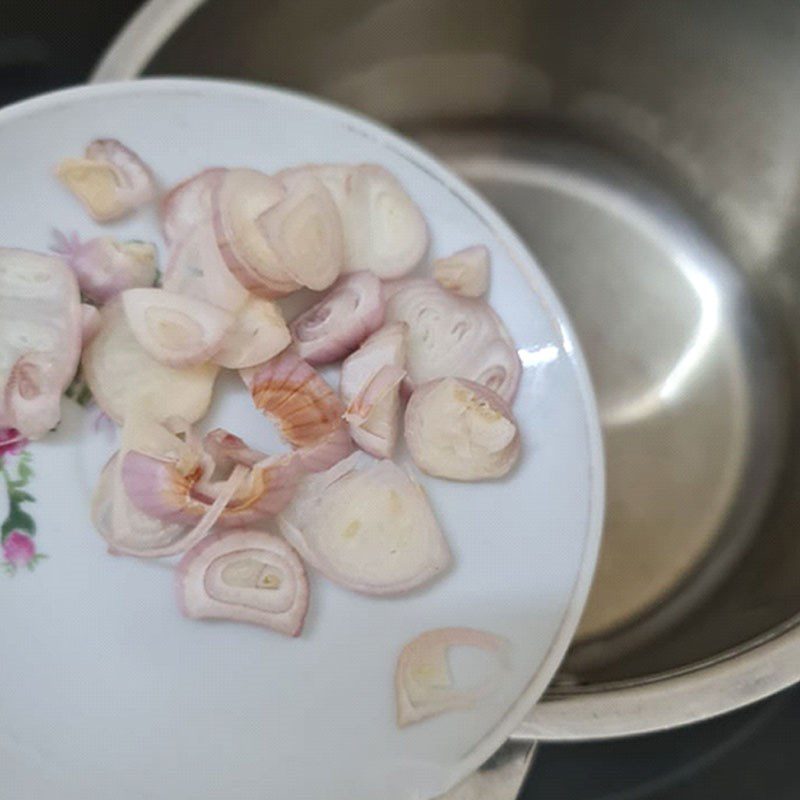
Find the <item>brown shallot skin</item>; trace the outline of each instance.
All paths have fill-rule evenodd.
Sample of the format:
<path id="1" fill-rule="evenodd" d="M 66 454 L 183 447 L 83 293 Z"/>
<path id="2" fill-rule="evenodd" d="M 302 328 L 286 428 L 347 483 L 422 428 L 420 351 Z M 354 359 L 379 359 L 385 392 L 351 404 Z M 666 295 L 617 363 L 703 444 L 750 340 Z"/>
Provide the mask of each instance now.
<path id="1" fill-rule="evenodd" d="M 290 637 L 298 637 L 302 632 L 309 604 L 309 585 L 303 564 L 291 546 L 277 535 L 263 531 L 243 529 L 211 534 L 185 554 L 176 570 L 176 584 L 178 604 L 184 616 L 200 619 L 218 619 L 255 624 Z"/>

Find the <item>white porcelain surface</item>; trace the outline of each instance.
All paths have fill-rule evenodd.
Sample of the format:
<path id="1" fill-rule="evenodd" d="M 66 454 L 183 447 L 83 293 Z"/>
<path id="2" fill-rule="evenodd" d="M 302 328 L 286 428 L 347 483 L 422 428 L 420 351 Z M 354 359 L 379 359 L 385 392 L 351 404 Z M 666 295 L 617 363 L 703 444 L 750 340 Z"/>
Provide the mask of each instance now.
<path id="1" fill-rule="evenodd" d="M 473 485 L 423 479 L 456 558 L 452 571 L 419 593 L 392 599 L 356 596 L 313 574 L 311 609 L 303 637 L 294 641 L 245 625 L 191 621 L 182 618 L 174 604 L 170 565 L 109 556 L 89 521 L 89 497 L 100 466 L 113 448 L 113 435 L 94 426 L 94 412 L 65 401 L 63 426 L 47 440 L 30 448 L 35 474 L 28 491 L 38 500 L 27 507 L 39 526 L 35 545 L 48 558 L 13 575 L 0 575 L 0 796 L 19 800 L 107 798 L 115 800 L 291 800 L 406 800 L 434 797 L 465 776 L 509 736 L 548 684 L 569 643 L 589 587 L 600 536 L 603 478 L 597 419 L 586 370 L 563 311 L 534 261 L 511 231 L 479 197 L 420 150 L 364 119 L 286 92 L 207 81 L 160 80 L 68 90 L 0 111 L 1 244 L 44 250 L 53 226 L 95 236 L 100 231 L 49 173 L 53 164 L 99 135 L 120 138 L 150 163 L 165 186 L 208 165 L 248 165 L 270 171 L 308 161 L 380 162 L 398 175 L 432 224 L 434 257 L 480 241 L 490 246 L 493 260 L 492 301 L 517 342 L 525 369 L 515 409 L 523 430 L 524 456 L 518 469 L 505 481 Z M 398 731 L 394 721 L 393 670 L 400 647 L 425 629 L 466 625 L 506 636 L 511 642 L 511 667 L 499 690 L 471 711 L 452 713 Z M 277 438 L 232 379 L 219 383 L 213 421 L 257 444 L 276 446 Z M 150 210 L 104 230 L 129 238 L 156 239 L 156 216 Z M 4 461 L 11 470 L 20 457 L 7 454 Z"/>

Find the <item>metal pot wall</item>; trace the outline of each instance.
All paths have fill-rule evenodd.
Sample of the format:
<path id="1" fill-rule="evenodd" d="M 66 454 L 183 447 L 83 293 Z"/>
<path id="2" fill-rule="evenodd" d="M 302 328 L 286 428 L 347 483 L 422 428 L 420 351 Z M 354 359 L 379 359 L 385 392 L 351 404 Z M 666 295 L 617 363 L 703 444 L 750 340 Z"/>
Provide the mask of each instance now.
<path id="1" fill-rule="evenodd" d="M 121 34 L 95 73 L 96 81 L 132 77 L 142 73 L 229 76 L 293 87 L 358 109 L 416 137 L 482 190 L 526 238 L 570 310 L 593 370 L 605 430 L 609 479 L 609 511 L 601 564 L 578 637 L 555 684 L 518 733 L 521 738 L 586 738 L 621 735 L 679 725 L 746 704 L 800 679 L 800 535 L 800 474 L 797 417 L 800 261 L 796 228 L 800 193 L 800 105 L 800 6 L 790 0 L 591 2 L 570 0 L 308 0 L 151 0 Z"/>

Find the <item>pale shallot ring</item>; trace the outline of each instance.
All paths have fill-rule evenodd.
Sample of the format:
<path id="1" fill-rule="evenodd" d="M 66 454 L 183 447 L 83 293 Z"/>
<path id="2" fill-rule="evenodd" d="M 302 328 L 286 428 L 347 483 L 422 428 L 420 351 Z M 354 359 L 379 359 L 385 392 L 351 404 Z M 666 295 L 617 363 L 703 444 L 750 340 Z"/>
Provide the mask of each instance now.
<path id="1" fill-rule="evenodd" d="M 307 562 L 331 580 L 353 591 L 377 595 L 395 595 L 408 592 L 440 575 L 451 564 L 451 555 L 424 491 L 404 470 L 389 460 L 375 460 L 363 453 L 355 453 L 325 472 L 308 476 L 302 480 L 292 501 L 278 517 L 281 531 Z"/>
<path id="2" fill-rule="evenodd" d="M 290 328 L 299 355 L 313 365 L 328 364 L 350 353 L 383 324 L 385 313 L 385 304 L 380 280 L 370 272 L 357 272 L 344 277 L 316 304 L 292 321 Z"/>
<path id="3" fill-rule="evenodd" d="M 291 637 L 300 636 L 308 608 L 309 590 L 305 569 L 294 550 L 278 536 L 262 531 L 233 530 L 208 536 L 185 555 L 176 569 L 176 585 L 179 606 L 184 615 L 194 618 L 210 618 L 246 622 L 259 625 Z M 257 575 L 251 570 L 235 570 L 249 561 L 263 564 Z M 240 584 L 224 584 L 225 566 L 234 570 L 233 575 Z M 281 600 L 277 608 L 269 608 L 267 601 Z M 264 575 L 265 568 L 275 571 Z M 288 596 L 284 585 L 289 582 Z M 261 608 L 253 600 L 264 603 Z"/>
<path id="4" fill-rule="evenodd" d="M 411 387 L 439 378 L 458 377 L 480 383 L 495 391 L 507 402 L 511 402 L 517 390 L 522 370 L 521 363 L 513 342 L 500 319 L 483 299 L 461 297 L 444 289 L 433 279 L 408 279 L 395 288 L 387 304 L 386 318 L 388 322 L 404 321 L 409 325 L 407 366 Z"/>
<path id="5" fill-rule="evenodd" d="M 386 398 L 391 391 L 398 388 L 406 374 L 405 369 L 392 365 L 384 365 L 362 389 L 351 402 L 344 415 L 344 419 L 354 426 L 361 426 L 368 421 L 376 405 Z"/>
<path id="6" fill-rule="evenodd" d="M 454 687 L 447 660 L 448 649 L 457 645 L 477 648 L 496 655 L 499 669 L 507 669 L 510 643 L 505 639 L 486 632 L 468 628 L 444 628 L 425 632 L 404 647 L 398 659 L 395 676 L 395 690 L 398 727 L 402 727 L 445 712 L 472 708 L 495 689 L 500 675 L 496 673 L 472 689 L 460 690 Z"/>
<path id="7" fill-rule="evenodd" d="M 234 326 L 236 319 L 232 313 L 202 300 L 158 288 L 128 289 L 121 294 L 123 308 L 129 325 L 138 342 L 149 355 L 161 363 L 174 368 L 183 368 L 205 363 L 220 349 L 226 336 Z"/>

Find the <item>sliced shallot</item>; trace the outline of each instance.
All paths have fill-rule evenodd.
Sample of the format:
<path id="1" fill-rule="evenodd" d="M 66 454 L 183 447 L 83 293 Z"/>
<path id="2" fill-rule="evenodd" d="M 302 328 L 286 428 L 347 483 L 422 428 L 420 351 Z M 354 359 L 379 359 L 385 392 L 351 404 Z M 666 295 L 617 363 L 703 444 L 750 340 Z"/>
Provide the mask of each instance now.
<path id="1" fill-rule="evenodd" d="M 395 289 L 387 304 L 387 322 L 402 321 L 408 323 L 408 377 L 412 386 L 443 377 L 459 377 L 474 381 L 495 391 L 508 403 L 515 397 L 521 373 L 521 364 L 512 340 L 501 321 L 484 300 L 461 297 L 444 289 L 433 279 L 410 279 Z"/>
<path id="2" fill-rule="evenodd" d="M 229 269 L 244 287 L 268 299 L 284 296 L 300 288 L 302 284 L 290 275 L 264 229 L 264 215 L 278 205 L 285 197 L 286 191 L 280 180 L 255 170 L 233 169 L 227 172 L 213 194 L 213 225 L 220 252 Z"/>
<path id="3" fill-rule="evenodd" d="M 237 312 L 244 306 L 250 296 L 248 292 L 230 271 L 219 250 L 213 229 L 209 223 L 199 223 L 184 235 L 173 247 L 163 281 L 164 289 L 189 296 L 215 305 L 228 311 Z"/>
<path id="4" fill-rule="evenodd" d="M 127 289 L 153 286 L 157 277 L 157 253 L 154 244 L 138 241 L 120 242 L 110 237 L 98 237 L 82 242 L 75 232 L 68 235 L 54 229 L 54 243 L 51 249 L 62 255 L 77 277 L 82 294 L 95 303 L 102 305 Z"/>
<path id="5" fill-rule="evenodd" d="M 340 394 L 348 406 L 345 418 L 349 423 L 351 436 L 357 445 L 367 452 L 379 458 L 390 458 L 394 451 L 399 431 L 400 393 L 400 382 L 405 376 L 407 324 L 400 322 L 386 325 L 367 339 L 356 352 L 350 355 L 342 364 L 340 387 Z"/>
<path id="6" fill-rule="evenodd" d="M 509 644 L 507 640 L 487 632 L 466 628 L 444 628 L 425 632 L 404 647 L 398 659 L 395 676 L 395 690 L 398 727 L 402 727 L 445 712 L 472 708 L 496 688 L 498 678 L 502 670 L 508 667 Z M 477 685 L 467 689 L 460 689 L 455 686 L 448 662 L 448 651 L 453 647 L 476 648 L 494 656 L 496 660 L 496 669 L 484 680 Z"/>
<path id="7" fill-rule="evenodd" d="M 429 234 L 425 219 L 417 205 L 396 178 L 387 169 L 375 164 L 352 165 L 340 164 L 312 164 L 282 171 L 277 177 L 312 175 L 324 184 L 338 208 L 343 227 L 345 252 L 345 272 L 371 271 L 379 277 L 388 280 L 406 275 L 420 264 L 428 248 Z"/>
<path id="8" fill-rule="evenodd" d="M 142 511 L 127 495 L 124 478 L 124 461 L 130 456 L 131 452 L 121 452 L 113 457 L 104 469 L 95 491 L 92 504 L 94 524 L 115 554 L 147 558 L 167 557 L 184 552 L 206 537 L 217 523 L 220 516 L 247 476 L 247 469 L 242 466 L 235 467 L 227 479 L 222 482 L 216 497 L 190 525 L 179 521 L 168 522 Z"/>
<path id="9" fill-rule="evenodd" d="M 215 365 L 205 364 L 179 369 L 167 366 L 157 361 L 140 346 L 127 321 L 121 302 L 118 298 L 102 308 L 100 329 L 84 350 L 82 362 L 83 374 L 96 401 L 102 410 L 118 424 L 123 424 L 129 409 L 142 409 L 151 413 L 156 421 L 178 416 L 191 423 L 203 417 L 208 410 L 218 369 Z"/>
<path id="10" fill-rule="evenodd" d="M 409 400 L 405 415 L 405 439 L 412 457 L 419 468 L 430 475 L 462 481 L 475 481 L 502 477 L 509 472 L 519 458 L 520 443 L 517 425 L 508 406 L 500 396 L 482 385 L 462 379 L 444 378 L 417 387 Z"/>
<path id="11" fill-rule="evenodd" d="M 490 268 L 490 257 L 488 249 L 483 245 L 475 245 L 459 251 L 446 258 L 437 259 L 434 263 L 434 276 L 438 283 L 447 289 L 465 297 L 479 297 L 485 294 L 489 288 Z"/>
<path id="12" fill-rule="evenodd" d="M 292 547 L 275 534 L 254 530 L 234 530 L 207 537 L 183 557 L 177 569 L 178 598 L 181 609 L 186 616 L 194 618 L 211 618 L 252 623 L 292 637 L 300 636 L 308 608 L 309 590 L 305 569 Z"/>
<path id="13" fill-rule="evenodd" d="M 447 568 L 451 560 L 450 552 L 423 489 L 401 468 L 389 460 L 377 461 L 362 453 L 355 453 L 325 472 L 309 476 L 302 480 L 292 502 L 279 517 L 281 531 L 307 561 L 330 579 L 349 589 L 368 594 L 401 594 L 431 580 Z"/>
<path id="14" fill-rule="evenodd" d="M 129 325 L 138 342 L 146 352 L 160 363 L 177 368 L 193 366 L 207 362 L 220 348 L 225 338 L 236 322 L 233 314 L 204 301 L 157 288 L 129 289 L 121 295 L 122 305 Z"/>
<path id="15" fill-rule="evenodd" d="M 225 337 L 220 348 L 214 355 L 214 362 L 229 369 L 242 369 L 262 364 L 280 353 L 291 343 L 291 334 L 279 307 L 274 303 L 266 299 L 251 295 L 238 312 L 232 328 Z"/>
<path id="16" fill-rule="evenodd" d="M 137 155 L 117 140 L 101 139 L 90 142 L 83 158 L 67 158 L 56 166 L 56 174 L 73 194 L 82 202 L 91 216 L 98 222 L 107 222 L 122 218 L 137 208 L 150 202 L 156 195 L 156 184 L 152 172 Z"/>
<path id="17" fill-rule="evenodd" d="M 61 396 L 73 378 L 77 369 L 82 344 L 84 316 L 77 282 L 73 274 L 61 259 L 24 250 L 0 248 L 0 427 L 15 428 L 26 438 L 37 439 L 58 424 L 61 414 Z"/>
<path id="18" fill-rule="evenodd" d="M 393 279 L 407 274 L 420 264 L 428 248 L 429 234 L 426 221 L 419 208 L 396 178 L 385 168 L 372 164 L 365 164 L 354 168 L 349 178 L 347 201 L 343 213 L 346 235 L 347 257 L 347 271 L 370 270 L 383 279 Z"/>
<path id="19" fill-rule="evenodd" d="M 242 378 L 249 389 L 257 408 L 277 425 L 284 439 L 294 447 L 303 447 L 317 444 L 345 424 L 342 419 L 345 409 L 341 401 L 334 391 L 314 369 L 296 353 L 289 349 L 259 367 L 241 371 Z"/>
<path id="20" fill-rule="evenodd" d="M 181 240 L 198 224 L 210 221 L 213 209 L 212 197 L 223 178 L 227 169 L 218 167 L 206 169 L 174 186 L 163 198 L 160 205 L 161 222 L 164 235 L 168 245 Z"/>
<path id="21" fill-rule="evenodd" d="M 90 304 L 83 303 L 81 306 L 81 335 L 82 345 L 85 346 L 96 334 L 100 330 L 101 318 L 98 309 Z"/>
<path id="22" fill-rule="evenodd" d="M 290 328 L 299 355 L 313 365 L 326 364 L 337 360 L 351 352 L 368 336 L 382 325 L 385 313 L 385 304 L 380 280 L 371 272 L 359 272 L 343 277 L 324 298 L 292 322 Z"/>
<path id="23" fill-rule="evenodd" d="M 253 524 L 282 510 L 292 498 L 302 472 L 292 455 L 268 456 L 251 449 L 231 434 L 225 434 L 220 443 L 220 433 L 215 431 L 211 452 L 201 451 L 195 464 L 183 464 L 179 458 L 166 458 L 130 448 L 123 456 L 121 471 L 126 493 L 136 508 L 148 515 L 168 523 L 196 524 L 216 502 L 234 472 L 244 470 L 241 478 L 215 520 L 218 526 L 227 528 Z M 224 457 L 217 463 L 211 453 L 221 454 L 220 448 L 224 442 Z"/>
<path id="24" fill-rule="evenodd" d="M 330 193 L 323 183 L 312 174 L 297 172 L 280 177 L 285 193 L 280 202 L 266 211 L 258 220 L 260 229 L 271 245 L 283 270 L 301 285 L 314 290 L 325 290 L 337 279 L 343 267 L 344 251 L 342 224 L 338 210 Z"/>

